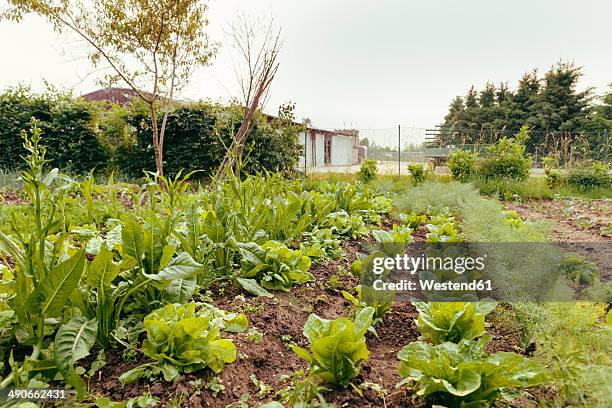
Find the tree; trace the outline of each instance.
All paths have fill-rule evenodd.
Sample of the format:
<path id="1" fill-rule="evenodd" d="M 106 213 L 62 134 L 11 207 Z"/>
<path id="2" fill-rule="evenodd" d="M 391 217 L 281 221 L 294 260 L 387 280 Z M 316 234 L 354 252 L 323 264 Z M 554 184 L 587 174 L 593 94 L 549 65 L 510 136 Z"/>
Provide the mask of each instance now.
<path id="1" fill-rule="evenodd" d="M 230 30 L 229 34 L 235 47 L 238 52 L 240 61 L 234 67 L 240 91 L 239 103 L 244 107 L 242 122 L 216 174 L 217 179 L 223 178 L 229 169 L 236 169 L 241 161 L 243 150 L 254 122 L 255 116 L 267 95 L 267 93 L 279 67 L 277 60 L 282 46 L 281 30 L 276 28 L 273 19 L 266 23 L 261 20 L 253 20 L 243 15 L 239 15 Z"/>
<path id="2" fill-rule="evenodd" d="M 582 92 L 577 92 L 576 88 L 578 80 L 582 76 L 581 67 L 577 67 L 572 63 L 559 62 L 546 73 L 544 79 L 544 85 L 533 108 L 536 113 L 533 123 L 537 129 L 548 130 L 575 131 L 590 111 L 590 106 L 592 89 L 590 88 Z"/>
<path id="3" fill-rule="evenodd" d="M 123 82 L 133 89 L 147 105 L 151 118 L 152 138 L 157 171 L 163 175 L 163 162 L 164 138 L 168 115 L 172 107 L 174 95 L 186 84 L 194 68 L 206 64 L 214 54 L 214 47 L 210 45 L 204 29 L 207 24 L 206 14 L 207 5 L 199 0 L 97 0 L 92 2 L 84 0 L 9 0 L 9 7 L 0 17 L 19 22 L 26 13 L 34 13 L 45 17 L 60 32 L 69 29 L 90 46 L 89 58 L 94 68 L 106 63 L 112 72 L 104 78 L 108 86 L 118 82 Z M 160 108 L 163 113 L 160 124 L 159 119 Z"/>
<path id="4" fill-rule="evenodd" d="M 495 94 L 496 90 L 494 85 L 489 82 L 487 82 L 484 89 L 480 93 L 479 99 L 479 103 L 481 108 L 489 108 L 495 106 Z"/>
<path id="5" fill-rule="evenodd" d="M 477 108 L 478 106 L 477 93 L 474 86 L 471 86 L 465 98 L 465 104 L 466 108 Z"/>

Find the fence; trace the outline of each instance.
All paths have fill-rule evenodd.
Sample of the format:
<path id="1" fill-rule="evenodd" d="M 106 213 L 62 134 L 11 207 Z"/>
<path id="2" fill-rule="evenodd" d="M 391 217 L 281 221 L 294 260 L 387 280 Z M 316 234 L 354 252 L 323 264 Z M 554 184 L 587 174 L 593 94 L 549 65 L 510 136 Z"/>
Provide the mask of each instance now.
<path id="1" fill-rule="evenodd" d="M 324 164 L 322 159 L 317 166 L 308 166 L 307 172 L 335 172 L 354 173 L 359 171 L 361 160 L 366 159 L 376 160 L 380 174 L 408 174 L 407 165 L 411 163 L 425 163 L 432 162 L 438 165 L 443 164 L 450 154 L 457 149 L 476 151 L 482 155 L 486 155 L 486 147 L 504 137 L 510 137 L 518 132 L 505 129 L 482 129 L 478 130 L 446 128 L 440 126 L 430 129 L 399 125 L 394 127 L 371 129 L 357 129 L 360 154 L 354 154 L 348 162 Z M 609 163 L 612 159 L 611 142 L 608 131 L 590 133 L 586 132 L 545 131 L 531 130 L 526 143 L 526 152 L 534 157 L 534 168 L 542 167 L 543 158 L 549 156 L 555 157 L 561 166 L 571 167 L 579 163 L 597 160 Z M 436 172 L 445 173 L 447 168 L 439 166 Z M 534 173 L 541 173 L 537 169 Z"/>
<path id="2" fill-rule="evenodd" d="M 552 130 L 529 130 L 529 137 L 526 142 L 526 153 L 533 155 L 535 167 L 541 167 L 543 158 L 549 156 L 555 158 L 561 166 L 572 167 L 578 163 L 596 161 L 610 162 L 612 158 L 612 152 L 610 148 L 610 137 L 608 129 L 598 132 L 575 132 Z M 503 137 L 510 137 L 518 132 L 517 130 L 501 129 L 471 129 L 449 128 L 438 126 L 433 129 L 427 129 L 428 148 L 447 148 L 452 149 L 468 147 L 472 150 L 481 150 Z"/>

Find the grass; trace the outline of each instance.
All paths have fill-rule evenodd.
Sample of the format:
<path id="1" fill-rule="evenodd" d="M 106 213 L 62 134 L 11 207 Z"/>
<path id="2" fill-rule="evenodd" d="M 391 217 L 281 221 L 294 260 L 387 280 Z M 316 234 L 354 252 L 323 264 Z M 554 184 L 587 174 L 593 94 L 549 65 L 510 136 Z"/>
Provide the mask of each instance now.
<path id="1" fill-rule="evenodd" d="M 498 198 L 502 200 L 529 199 L 552 199 L 555 197 L 577 197 L 593 199 L 609 198 L 612 197 L 612 190 L 608 188 L 597 188 L 590 190 L 582 190 L 572 186 L 566 185 L 552 188 L 548 185 L 545 177 L 531 177 L 525 181 L 501 180 L 487 180 L 479 178 L 472 182 L 478 189 L 481 194 Z"/>

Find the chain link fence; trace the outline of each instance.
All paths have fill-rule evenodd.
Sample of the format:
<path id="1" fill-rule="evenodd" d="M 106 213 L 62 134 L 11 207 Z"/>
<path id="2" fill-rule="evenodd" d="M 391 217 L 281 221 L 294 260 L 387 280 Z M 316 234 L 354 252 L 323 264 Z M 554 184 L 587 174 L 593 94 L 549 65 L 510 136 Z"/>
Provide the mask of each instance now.
<path id="1" fill-rule="evenodd" d="M 352 156 L 336 162 L 332 153 L 327 154 L 327 148 L 334 149 L 333 135 L 323 140 L 333 140 L 320 149 L 321 157 L 314 166 L 308 160 L 307 172 L 326 172 L 357 173 L 363 160 L 376 160 L 380 174 L 409 174 L 407 167 L 409 163 L 433 163 L 437 173 L 445 174 L 447 170 L 444 164 L 451 153 L 459 149 L 476 151 L 485 156 L 487 147 L 504 137 L 511 137 L 518 132 L 505 129 L 494 130 L 452 129 L 437 126 L 431 129 L 399 125 L 386 128 L 366 128 L 337 131 L 325 131 L 329 133 L 339 132 L 337 136 L 343 137 L 342 133 L 350 132 L 357 135 L 354 144 Z M 611 163 L 612 153 L 609 131 L 594 132 L 530 131 L 526 144 L 526 152 L 534 158 L 534 174 L 542 173 L 543 157 L 554 157 L 561 167 L 569 168 L 596 160 Z M 308 150 L 318 142 L 307 140 Z M 326 155 L 333 158 L 325 161 Z"/>

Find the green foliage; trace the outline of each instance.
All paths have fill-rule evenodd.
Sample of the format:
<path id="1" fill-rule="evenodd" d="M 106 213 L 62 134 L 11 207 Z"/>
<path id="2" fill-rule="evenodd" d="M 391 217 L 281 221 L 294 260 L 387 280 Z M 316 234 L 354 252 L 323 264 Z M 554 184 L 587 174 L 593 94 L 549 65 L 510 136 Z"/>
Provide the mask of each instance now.
<path id="1" fill-rule="evenodd" d="M 377 174 L 378 170 L 377 165 L 375 160 L 365 160 L 362 164 L 358 173 L 357 172 L 357 177 L 363 182 L 369 182 L 376 179 Z"/>
<path id="2" fill-rule="evenodd" d="M 310 376 L 304 376 L 304 370 L 299 370 L 292 373 L 290 379 L 291 383 L 285 387 L 279 392 L 281 399 L 288 407 L 301 408 L 331 408 L 335 406 L 326 402 L 322 392 L 329 391 L 328 389 L 318 384 L 317 379 Z M 277 403 L 277 405 L 271 405 L 270 408 L 284 406 Z"/>
<path id="3" fill-rule="evenodd" d="M 558 62 L 542 78 L 536 70 L 524 74 L 515 90 L 510 90 L 506 82 L 501 82 L 497 87 L 488 82 L 479 95 L 472 86 L 465 97 L 458 96 L 451 103 L 443 124 L 441 134 L 438 138 L 439 145 L 455 145 L 461 143 L 473 144 L 484 141 L 495 143 L 501 137 L 517 130 L 524 124 L 538 134 L 543 134 L 550 131 L 580 133 L 584 132 L 583 138 L 587 140 L 585 148 L 590 155 L 599 156 L 605 152 L 606 138 L 602 137 L 605 129 L 610 130 L 612 121 L 610 114 L 612 101 L 609 91 L 601 100 L 602 104 L 593 104 L 592 89 L 588 88 L 584 91 L 577 91 L 578 81 L 582 75 L 582 69 L 572 63 Z M 547 145 L 532 143 L 528 148 L 528 153 L 534 154 L 536 148 L 542 153 L 547 154 L 559 147 L 549 139 Z M 571 138 L 576 139 L 578 135 L 573 134 Z"/>
<path id="4" fill-rule="evenodd" d="M 330 229 L 335 236 L 342 237 L 349 237 L 354 239 L 362 235 L 366 235 L 368 231 L 363 220 L 362 216 L 356 215 L 349 215 L 346 211 L 342 210 L 341 211 L 329 214 L 324 224 L 324 225 Z"/>
<path id="5" fill-rule="evenodd" d="M 293 285 L 300 284 L 313 280 L 314 278 L 308 271 L 311 264 L 310 258 L 302 253 L 300 250 L 291 250 L 281 243 L 276 241 L 267 241 L 261 246 L 253 242 L 239 244 L 241 259 L 241 273 L 240 275 L 243 280 L 239 281 L 242 285 L 245 279 L 254 281 L 259 285 L 266 289 L 279 290 L 288 291 Z M 245 286 L 245 290 L 252 291 L 253 282 L 249 282 L 250 284 Z M 253 293 L 257 295 L 261 293 Z"/>
<path id="6" fill-rule="evenodd" d="M 368 359 L 369 354 L 365 341 L 365 333 L 371 325 L 374 312 L 373 308 L 368 307 L 361 310 L 356 316 L 354 321 L 344 318 L 329 320 L 323 319 L 314 314 L 309 316 L 304 327 L 304 335 L 310 342 L 310 352 L 293 344 L 292 349 L 297 355 L 310 363 L 313 373 L 324 381 L 346 387 L 352 379 L 356 377 L 359 372 L 359 364 Z"/>
<path id="7" fill-rule="evenodd" d="M 312 232 L 307 232 L 303 233 L 303 242 L 299 245 L 302 252 L 311 258 L 327 257 L 336 258 L 341 254 L 340 242 L 333 234 L 331 229 L 327 228 L 321 228 L 316 227 Z"/>
<path id="8" fill-rule="evenodd" d="M 236 348 L 232 341 L 221 337 L 221 330 L 226 329 L 223 319 L 215 316 L 214 312 L 207 308 L 202 311 L 196 312 L 196 303 L 189 303 L 185 305 L 170 304 L 147 315 L 144 320 L 144 327 L 148 335 L 142 346 L 143 353 L 154 361 L 131 370 L 120 376 L 120 381 L 125 384 L 133 382 L 151 371 L 154 375 L 163 374 L 165 381 L 175 381 L 181 373 L 189 373 L 205 368 L 210 368 L 214 373 L 219 373 L 225 364 L 236 360 Z"/>
<path id="9" fill-rule="evenodd" d="M 74 366 L 75 362 L 89 355 L 89 351 L 95 342 L 97 330 L 97 320 L 88 320 L 80 316 L 76 316 L 58 329 L 55 337 L 54 346 L 54 357 L 55 363 L 66 382 L 75 387 L 82 399 L 85 394 L 85 385 L 83 381 L 76 372 Z"/>
<path id="10" fill-rule="evenodd" d="M 358 313 L 365 308 L 370 307 L 374 309 L 373 319 L 375 323 L 381 320 L 384 315 L 390 312 L 394 301 L 394 293 L 389 291 L 378 291 L 369 286 L 358 285 L 356 288 L 356 297 L 346 291 L 342 291 L 342 295 L 356 307 L 356 313 Z"/>
<path id="11" fill-rule="evenodd" d="M 593 190 L 597 188 L 606 188 L 608 189 L 612 187 L 612 174 L 609 174 L 609 165 L 596 161 L 589 167 L 575 168 L 570 171 L 566 178 L 568 184 L 580 190 L 585 191 Z"/>
<path id="12" fill-rule="evenodd" d="M 498 352 L 491 356 L 485 355 L 484 348 L 490 337 L 486 336 L 478 341 L 462 340 L 458 343 L 445 342 L 434 346 L 418 341 L 405 346 L 398 354 L 400 361 L 400 375 L 403 379 L 402 383 L 416 382 L 418 388 L 417 395 L 425 397 L 435 404 L 440 404 L 449 408 L 473 406 L 483 407 L 490 406 L 499 398 L 511 399 L 508 391 L 515 389 L 519 390 L 542 383 L 545 379 L 544 369 L 537 363 L 527 358 L 511 352 Z"/>
<path id="13" fill-rule="evenodd" d="M 387 243 L 408 244 L 414 241 L 412 234 L 413 230 L 409 227 L 404 227 L 393 224 L 392 230 L 388 231 L 382 230 L 373 230 L 372 235 L 377 243 Z"/>
<path id="14" fill-rule="evenodd" d="M 412 176 L 414 183 L 419 184 L 419 183 L 423 183 L 428 177 L 428 173 L 424 165 L 419 163 L 412 163 L 407 166 L 408 170 Z"/>
<path id="15" fill-rule="evenodd" d="M 599 281 L 600 274 L 596 264 L 593 262 L 589 261 L 579 254 L 575 253 L 568 253 L 562 261 L 560 267 L 567 279 L 577 286 L 582 283 L 583 284 L 593 285 L 595 281 Z"/>
<path id="16" fill-rule="evenodd" d="M 485 334 L 485 319 L 486 315 L 495 309 L 496 303 L 492 302 L 473 303 L 469 302 L 434 302 L 430 303 L 417 302 L 412 303 L 420 314 L 416 322 L 417 327 L 422 335 L 435 344 L 446 342 L 458 343 L 462 340 L 472 340 Z"/>
<path id="17" fill-rule="evenodd" d="M 99 112 L 94 106 L 72 97 L 69 93 L 62 93 L 52 90 L 36 95 L 26 88 L 13 88 L 0 94 L 0 152 L 0 168 L 21 169 L 24 164 L 20 159 L 23 152 L 22 141 L 19 136 L 23 130 L 33 132 L 32 118 L 36 118 L 36 126 L 44 134 L 47 151 L 46 158 L 51 166 L 79 173 L 85 173 L 92 169 L 105 167 L 108 159 L 108 152 L 101 144 L 96 127 L 96 122 Z"/>
<path id="18" fill-rule="evenodd" d="M 427 218 L 426 214 L 419 214 L 414 211 L 408 214 L 400 213 L 399 217 L 402 223 L 408 227 L 413 229 L 413 230 L 419 227 L 425 223 Z"/>
<path id="19" fill-rule="evenodd" d="M 523 126 L 519 132 L 512 138 L 503 137 L 497 143 L 488 147 L 485 156 L 481 161 L 480 166 L 480 174 L 486 179 L 509 179 L 521 181 L 525 180 L 529 177 L 531 166 L 531 159 L 525 155 L 525 143 L 529 136 L 529 131 L 527 126 Z"/>
<path id="20" fill-rule="evenodd" d="M 448 166 L 453 178 L 454 179 L 463 183 L 471 181 L 471 180 L 476 174 L 477 169 L 476 164 L 478 157 L 478 153 L 460 149 L 452 153 L 449 158 Z"/>

